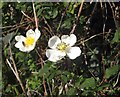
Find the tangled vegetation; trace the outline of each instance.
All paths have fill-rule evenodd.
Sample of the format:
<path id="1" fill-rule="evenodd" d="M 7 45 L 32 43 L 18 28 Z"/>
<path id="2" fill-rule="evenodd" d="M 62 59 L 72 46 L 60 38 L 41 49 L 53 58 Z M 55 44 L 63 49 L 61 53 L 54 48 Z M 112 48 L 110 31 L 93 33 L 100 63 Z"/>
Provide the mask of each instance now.
<path id="1" fill-rule="evenodd" d="M 0 7 L 2 8 L 2 55 L 2 97 L 42 97 L 46 96 L 51 97 L 56 97 L 65 95 L 72 96 L 76 95 L 78 97 L 108 97 L 110 96 L 115 97 L 119 97 L 120 91 L 120 8 L 119 3 L 111 2 L 49 2 L 14 2 L 2 2 Z M 67 55 L 56 62 L 51 62 L 46 55 L 46 50 L 49 49 L 48 42 L 51 37 L 56 36 L 60 37 L 63 35 L 69 35 L 72 34 L 76 35 L 77 39 L 75 46 L 79 47 L 81 51 L 80 55 L 75 59 L 70 59 Z M 35 43 L 35 47 L 32 51 L 28 52 L 23 52 L 15 47 L 16 42 L 15 37 L 21 35 L 26 36 L 26 32 L 30 29 L 34 30 L 38 27 L 41 34 L 39 38 Z M 25 43 L 31 44 L 34 41 Z"/>

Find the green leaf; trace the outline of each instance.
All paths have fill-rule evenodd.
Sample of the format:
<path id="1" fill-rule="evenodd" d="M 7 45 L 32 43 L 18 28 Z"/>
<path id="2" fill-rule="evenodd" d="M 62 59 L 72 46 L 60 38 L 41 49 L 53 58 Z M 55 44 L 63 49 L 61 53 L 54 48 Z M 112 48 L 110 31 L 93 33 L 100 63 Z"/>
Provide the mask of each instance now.
<path id="1" fill-rule="evenodd" d="M 46 19 L 55 18 L 58 14 L 58 9 L 56 8 L 45 7 L 43 13 Z"/>
<path id="2" fill-rule="evenodd" d="M 120 42 L 120 26 L 115 33 L 114 36 L 114 37 L 112 41 L 112 43 L 119 42 Z"/>
<path id="3" fill-rule="evenodd" d="M 116 65 L 112 67 L 111 67 L 107 69 L 106 68 L 105 76 L 107 79 L 116 74 L 120 68 L 120 65 Z"/>
<path id="4" fill-rule="evenodd" d="M 69 13 L 74 14 L 74 12 L 75 8 L 73 7 L 74 3 L 75 2 L 71 2 L 69 6 L 69 8 L 68 12 L 71 12 Z"/>
<path id="5" fill-rule="evenodd" d="M 71 88 L 68 90 L 66 95 L 75 95 L 76 89 L 72 87 L 73 88 Z"/>
<path id="6" fill-rule="evenodd" d="M 27 4 L 23 2 L 21 3 L 17 3 L 16 9 L 18 9 L 25 12 L 27 7 L 26 5 Z"/>
<path id="7" fill-rule="evenodd" d="M 57 8 L 53 9 L 52 15 L 53 14 L 51 18 L 55 18 L 58 14 L 58 11 Z"/>
<path id="8" fill-rule="evenodd" d="M 37 4 L 35 8 L 37 9 L 35 10 L 40 10 L 41 9 L 41 5 L 39 4 L 40 5 Z"/>
<path id="9" fill-rule="evenodd" d="M 75 87 L 79 87 L 81 82 L 83 81 L 83 76 L 81 76 L 78 78 L 77 79 L 75 82 Z"/>
<path id="10" fill-rule="evenodd" d="M 95 83 L 95 79 L 92 77 L 90 78 L 85 79 L 85 80 L 80 86 L 80 88 L 84 89 L 85 88 L 95 88 L 96 84 Z"/>
<path id="11" fill-rule="evenodd" d="M 61 75 L 61 78 L 66 84 L 68 80 L 66 76 L 65 75 Z"/>
<path id="12" fill-rule="evenodd" d="M 72 22 L 71 19 L 66 19 L 62 25 L 60 26 L 63 28 L 70 28 L 72 26 Z"/>
<path id="13" fill-rule="evenodd" d="M 84 93 L 80 94 L 84 97 L 84 96 L 87 97 L 97 97 L 92 95 L 94 95 L 94 91 L 92 90 L 86 90 L 82 92 Z"/>
<path id="14" fill-rule="evenodd" d="M 68 11 L 69 13 L 74 14 L 75 12 L 75 8 L 79 6 L 78 5 L 81 3 L 77 3 L 71 2 L 69 6 Z M 64 6 L 66 6 L 65 4 Z"/>
<path id="15" fill-rule="evenodd" d="M 99 91 L 103 90 L 103 88 L 111 87 L 110 86 L 110 84 L 108 82 L 107 84 L 103 84 L 103 85 L 98 87 L 97 90 Z"/>
<path id="16" fill-rule="evenodd" d="M 40 69 L 39 73 L 42 75 L 48 73 L 50 68 L 48 65 L 44 65 L 44 67 Z"/>
<path id="17" fill-rule="evenodd" d="M 80 16 L 80 24 L 83 24 L 85 21 L 85 17 L 84 16 Z"/>
<path id="18" fill-rule="evenodd" d="M 43 10 L 41 9 L 40 8 L 37 12 L 37 16 L 40 16 L 41 15 Z"/>
<path id="19" fill-rule="evenodd" d="M 49 62 L 48 62 L 43 66 L 44 67 L 39 70 L 39 75 L 42 76 L 43 74 L 47 77 L 49 75 L 50 71 L 52 68 L 52 66 L 53 64 Z"/>
<path id="20" fill-rule="evenodd" d="M 63 2 L 63 6 L 66 7 L 68 7 L 66 6 L 70 3 L 68 2 Z"/>

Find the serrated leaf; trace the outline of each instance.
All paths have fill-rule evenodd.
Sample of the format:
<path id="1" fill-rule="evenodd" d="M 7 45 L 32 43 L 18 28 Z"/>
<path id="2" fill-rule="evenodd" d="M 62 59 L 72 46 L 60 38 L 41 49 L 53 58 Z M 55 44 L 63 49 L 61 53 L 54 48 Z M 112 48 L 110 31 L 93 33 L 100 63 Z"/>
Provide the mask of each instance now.
<path id="1" fill-rule="evenodd" d="M 93 77 L 89 78 L 85 79 L 85 80 L 80 86 L 80 88 L 84 89 L 85 88 L 90 88 L 88 87 L 93 88 L 95 88 L 96 84 L 95 83 L 95 79 Z"/>
<path id="2" fill-rule="evenodd" d="M 116 74 L 120 68 L 120 65 L 116 65 L 112 67 L 106 69 L 105 74 L 105 76 L 107 79 Z"/>

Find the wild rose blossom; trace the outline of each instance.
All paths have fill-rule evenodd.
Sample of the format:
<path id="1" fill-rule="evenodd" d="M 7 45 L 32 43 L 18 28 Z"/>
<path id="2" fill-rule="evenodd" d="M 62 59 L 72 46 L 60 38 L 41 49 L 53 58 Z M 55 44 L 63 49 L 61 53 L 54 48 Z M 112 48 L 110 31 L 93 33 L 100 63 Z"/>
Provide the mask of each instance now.
<path id="1" fill-rule="evenodd" d="M 34 32 L 32 29 L 31 29 L 26 32 L 26 37 L 25 37 L 21 35 L 15 37 L 15 39 L 17 42 L 15 45 L 16 48 L 20 48 L 18 49 L 23 52 L 28 52 L 32 51 L 35 47 L 36 43 L 39 38 L 41 34 L 39 30 L 38 29 L 37 27 Z"/>
<path id="2" fill-rule="evenodd" d="M 48 46 L 52 49 L 47 49 L 46 52 L 46 56 L 47 56 L 49 61 L 56 62 L 60 60 L 66 56 L 67 56 L 71 59 L 74 59 L 78 57 L 79 55 L 80 57 L 81 52 L 80 48 L 76 46 L 73 47 L 74 44 L 76 43 L 77 39 L 75 35 L 73 34 L 72 33 L 69 37 L 69 35 L 65 35 L 61 36 L 61 40 L 58 36 L 54 36 L 49 39 L 48 44 Z"/>

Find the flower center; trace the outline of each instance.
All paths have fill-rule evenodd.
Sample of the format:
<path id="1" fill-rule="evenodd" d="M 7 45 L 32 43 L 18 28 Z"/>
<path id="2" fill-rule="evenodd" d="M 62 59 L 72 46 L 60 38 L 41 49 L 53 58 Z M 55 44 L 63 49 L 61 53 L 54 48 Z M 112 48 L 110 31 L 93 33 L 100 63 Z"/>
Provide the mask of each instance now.
<path id="1" fill-rule="evenodd" d="M 57 45 L 57 49 L 61 51 L 65 51 L 66 47 L 67 49 L 67 44 L 65 43 L 61 43 Z"/>
<path id="2" fill-rule="evenodd" d="M 30 37 L 27 37 L 24 43 L 25 46 L 27 47 L 31 45 L 33 45 L 33 44 L 35 40 L 33 37 L 29 36 Z"/>

